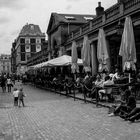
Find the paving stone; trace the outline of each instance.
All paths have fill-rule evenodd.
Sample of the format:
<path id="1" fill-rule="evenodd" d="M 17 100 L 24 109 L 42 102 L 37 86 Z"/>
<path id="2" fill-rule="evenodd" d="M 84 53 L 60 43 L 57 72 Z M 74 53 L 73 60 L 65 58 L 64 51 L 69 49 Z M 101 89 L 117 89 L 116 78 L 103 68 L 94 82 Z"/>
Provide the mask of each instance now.
<path id="1" fill-rule="evenodd" d="M 140 122 L 135 123 L 131 123 L 124 121 L 118 117 L 108 117 L 108 108 L 98 107 L 92 104 L 86 104 L 82 101 L 77 100 L 75 101 L 71 98 L 67 98 L 64 96 L 60 96 L 51 92 L 39 89 L 29 85 L 22 85 L 23 88 L 27 96 L 25 99 L 25 103 L 26 107 L 17 108 L 13 106 L 13 99 L 12 94 L 6 93 L 7 94 L 0 93 L 1 102 L 6 108 L 0 108 L 0 140 L 6 139 L 13 140 L 130 140 L 139 140 L 140 136 Z"/>

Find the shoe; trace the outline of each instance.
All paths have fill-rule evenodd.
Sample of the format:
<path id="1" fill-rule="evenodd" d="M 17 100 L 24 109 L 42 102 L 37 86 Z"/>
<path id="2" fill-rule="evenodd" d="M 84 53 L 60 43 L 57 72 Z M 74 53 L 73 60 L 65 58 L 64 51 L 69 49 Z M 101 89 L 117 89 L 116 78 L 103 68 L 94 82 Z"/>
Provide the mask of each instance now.
<path id="1" fill-rule="evenodd" d="M 107 116 L 110 117 L 115 116 L 115 114 L 113 113 L 111 113 Z"/>

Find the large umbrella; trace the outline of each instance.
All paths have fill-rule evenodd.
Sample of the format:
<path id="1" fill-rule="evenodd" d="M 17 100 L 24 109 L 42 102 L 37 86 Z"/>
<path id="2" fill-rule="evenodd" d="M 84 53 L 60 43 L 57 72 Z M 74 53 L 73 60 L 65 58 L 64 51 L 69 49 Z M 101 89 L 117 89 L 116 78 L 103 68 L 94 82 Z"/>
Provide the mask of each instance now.
<path id="1" fill-rule="evenodd" d="M 72 62 L 72 60 L 71 56 L 65 55 L 58 57 L 45 62 L 40 66 L 44 67 L 48 67 L 61 66 L 67 66 L 72 64 L 71 60 Z M 83 65 L 83 63 L 81 59 L 78 59 L 77 62 L 78 65 Z"/>
<path id="2" fill-rule="evenodd" d="M 82 53 L 83 67 L 84 65 L 85 72 L 91 71 L 90 63 L 91 61 L 91 56 L 90 47 L 90 43 L 88 39 L 88 37 L 86 34 L 84 37 L 83 44 Z"/>
<path id="3" fill-rule="evenodd" d="M 72 47 L 72 64 L 71 68 L 73 73 L 79 72 L 79 68 L 77 63 L 78 59 L 77 50 L 76 42 L 74 41 L 73 40 Z"/>
<path id="4" fill-rule="evenodd" d="M 136 52 L 135 43 L 134 34 L 132 21 L 130 16 L 128 16 L 127 18 L 126 16 L 125 22 L 124 29 L 122 37 L 121 44 L 119 52 L 119 55 L 122 56 L 123 60 L 123 70 L 130 70 L 130 68 L 133 70 L 137 69 L 135 67 L 136 60 L 137 62 L 136 56 Z"/>
<path id="5" fill-rule="evenodd" d="M 99 72 L 103 72 L 101 71 L 106 70 L 108 71 L 109 69 L 107 66 L 107 60 L 109 57 L 107 46 L 106 39 L 105 38 L 105 34 L 103 29 L 99 29 L 98 39 L 97 50 L 97 57 L 99 64 Z"/>

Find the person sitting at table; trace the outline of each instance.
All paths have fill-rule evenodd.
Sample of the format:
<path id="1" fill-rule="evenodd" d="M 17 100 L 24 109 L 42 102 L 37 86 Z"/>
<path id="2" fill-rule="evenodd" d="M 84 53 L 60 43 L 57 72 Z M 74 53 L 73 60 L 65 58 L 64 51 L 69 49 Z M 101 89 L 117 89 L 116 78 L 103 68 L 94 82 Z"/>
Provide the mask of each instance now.
<path id="1" fill-rule="evenodd" d="M 75 83 L 75 85 L 79 92 L 82 93 L 82 80 L 79 74 L 78 73 Z"/>
<path id="2" fill-rule="evenodd" d="M 120 78 L 119 72 L 117 68 L 115 71 L 115 73 L 112 78 L 114 79 L 112 80 L 116 80 Z"/>
<path id="3" fill-rule="evenodd" d="M 96 78 L 95 82 L 95 86 L 101 88 L 103 87 L 103 80 L 102 80 L 100 75 L 97 75 Z"/>
<path id="4" fill-rule="evenodd" d="M 112 99 L 111 93 L 112 91 L 112 87 L 108 87 L 106 86 L 110 86 L 114 85 L 114 83 L 109 75 L 107 76 L 106 77 L 104 82 L 103 83 L 103 87 L 102 85 L 103 89 L 99 90 L 99 95 L 100 99 L 103 99 L 103 96 L 106 94 L 108 98 L 109 101 L 113 100 Z M 106 88 L 105 89 L 105 87 L 106 87 Z"/>
<path id="5" fill-rule="evenodd" d="M 99 90 L 101 90 L 103 86 L 103 82 L 105 82 L 100 78 L 102 77 L 98 74 L 96 77 L 95 81 L 92 82 L 93 86 L 97 87 L 96 88 L 96 90 L 93 90 L 91 93 L 91 97 L 92 99 L 96 97 L 98 98 L 96 99 L 99 99 L 99 95 L 97 94 L 96 96 L 96 91 L 98 93 Z"/>

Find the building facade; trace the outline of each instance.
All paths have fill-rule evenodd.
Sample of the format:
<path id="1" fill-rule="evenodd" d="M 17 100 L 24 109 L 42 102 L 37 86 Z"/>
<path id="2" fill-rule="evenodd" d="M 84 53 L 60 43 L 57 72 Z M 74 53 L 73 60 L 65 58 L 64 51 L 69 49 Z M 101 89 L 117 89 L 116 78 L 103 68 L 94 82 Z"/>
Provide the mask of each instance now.
<path id="1" fill-rule="evenodd" d="M 3 74 L 11 74 L 11 55 L 5 54 L 1 54 L 0 57 L 0 73 Z"/>
<path id="2" fill-rule="evenodd" d="M 97 46 L 99 29 L 103 29 L 104 30 L 107 43 L 107 47 L 109 52 L 109 58 L 107 64 L 109 68 L 109 70 L 114 69 L 114 65 L 120 68 L 121 70 L 122 66 L 122 59 L 119 55 L 119 51 L 121 42 L 122 35 L 124 27 L 124 23 L 126 16 L 130 16 L 132 20 L 134 29 L 135 40 L 137 56 L 137 68 L 140 68 L 140 0 L 118 0 L 118 2 L 114 5 L 104 11 L 104 7 L 101 7 L 101 2 L 96 9 L 96 15 L 93 19 L 82 25 L 78 25 L 79 27 L 69 33 L 66 37 L 62 35 L 62 30 L 58 29 L 62 26 L 51 26 L 49 25 L 55 25 L 55 20 L 51 17 L 47 32 L 48 34 L 48 39 L 50 51 L 50 57 L 51 55 L 56 56 L 51 53 L 59 50 L 59 54 L 67 54 L 71 55 L 71 49 L 73 40 L 74 41 L 76 41 L 77 48 L 79 56 L 80 57 L 84 36 L 87 36 L 90 42 L 91 54 L 91 60 L 92 74 L 96 74 L 98 70 L 98 66 L 99 64 L 97 60 Z M 60 41 L 56 40 L 54 36 L 56 35 L 59 30 L 61 34 L 59 37 Z M 62 18 L 60 18 L 61 20 L 59 25 L 61 25 L 63 22 Z M 76 18 L 74 15 L 70 18 L 72 19 Z M 59 42 L 60 43 L 55 43 L 55 42 Z"/>
<path id="3" fill-rule="evenodd" d="M 65 53 L 65 49 L 62 46 L 62 45 L 66 40 L 67 36 L 73 31 L 75 31 L 78 27 L 83 25 L 88 22 L 88 21 L 93 19 L 96 16 L 92 15 L 84 15 L 64 14 L 52 13 L 51 16 L 47 31 L 48 35 L 48 40 L 45 44 L 44 42 L 44 48 L 39 52 L 35 54 L 35 55 L 28 59 L 27 64 L 28 66 L 32 66 L 49 60 L 50 59 L 60 56 Z"/>
<path id="4" fill-rule="evenodd" d="M 27 66 L 29 67 L 40 63 L 48 61 L 48 43 L 46 40 L 44 44 L 43 42 L 43 45 L 42 50 L 38 52 L 27 60 Z"/>
<path id="5" fill-rule="evenodd" d="M 30 24 L 26 24 L 22 29 L 19 34 L 18 36 L 15 40 L 12 45 L 11 54 L 11 60 L 12 68 L 12 72 L 18 74 L 24 74 L 27 69 L 27 61 L 30 57 L 34 56 L 37 52 L 40 52 L 43 48 L 43 44 L 45 41 L 45 34 L 41 32 L 40 27 L 38 25 Z"/>
<path id="6" fill-rule="evenodd" d="M 66 42 L 67 38 L 71 33 L 76 31 L 80 26 L 84 25 L 89 22 L 89 21 L 94 19 L 95 15 L 86 15 L 70 14 L 66 14 L 52 13 L 50 19 L 47 31 L 48 37 L 48 41 L 49 59 L 51 59 L 60 56 L 65 53 L 65 49 L 66 50 L 63 44 Z"/>

